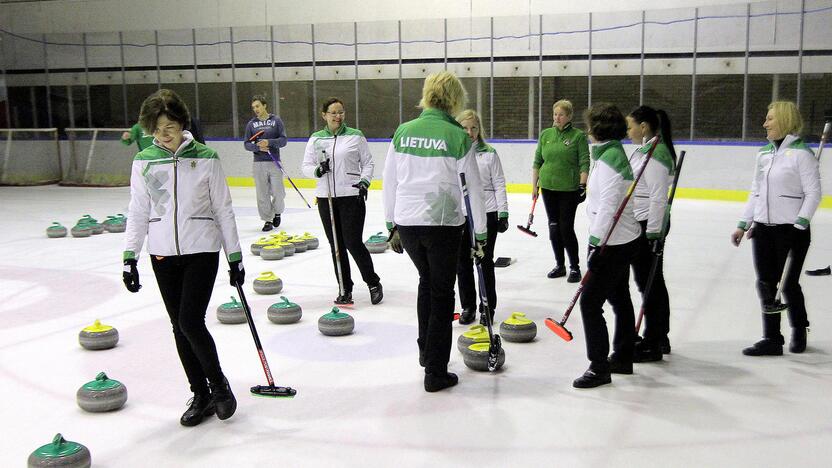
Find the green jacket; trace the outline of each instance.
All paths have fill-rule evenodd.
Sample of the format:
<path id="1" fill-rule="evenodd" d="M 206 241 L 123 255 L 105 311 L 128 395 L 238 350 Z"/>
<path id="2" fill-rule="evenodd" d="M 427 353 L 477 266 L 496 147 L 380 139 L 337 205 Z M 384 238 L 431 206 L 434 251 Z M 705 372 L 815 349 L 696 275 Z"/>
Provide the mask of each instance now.
<path id="1" fill-rule="evenodd" d="M 145 134 L 143 130 L 140 125 L 137 123 L 133 125 L 129 131 L 131 136 L 127 139 L 122 139 L 121 141 L 124 145 L 128 146 L 135 142 L 137 143 L 140 152 L 145 149 L 153 145 L 153 141 L 154 137 L 151 135 Z"/>
<path id="2" fill-rule="evenodd" d="M 556 191 L 573 191 L 578 190 L 580 181 L 580 174 L 589 172 L 590 157 L 587 137 L 584 132 L 574 127 L 569 122 L 562 131 L 555 127 L 547 128 L 541 133 L 535 154 L 533 167 L 539 170 L 539 188 Z"/>

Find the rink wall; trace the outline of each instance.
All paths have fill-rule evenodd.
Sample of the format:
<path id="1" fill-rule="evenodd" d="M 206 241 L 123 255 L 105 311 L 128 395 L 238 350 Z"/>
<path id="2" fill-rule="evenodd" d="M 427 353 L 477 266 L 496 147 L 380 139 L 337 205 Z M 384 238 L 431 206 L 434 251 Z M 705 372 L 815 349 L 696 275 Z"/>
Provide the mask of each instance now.
<path id="1" fill-rule="evenodd" d="M 677 196 L 681 198 L 689 198 L 732 201 L 745 201 L 750 184 L 756 151 L 763 144 L 757 143 L 695 142 L 681 141 L 676 143 L 677 152 L 685 150 L 687 154 Z M 536 142 L 532 140 L 496 140 L 490 142 L 498 152 L 505 172 L 509 192 L 531 193 L 530 177 Z M 251 174 L 251 154 L 243 149 L 242 143 L 238 140 L 209 140 L 208 144 L 218 151 L 230 184 L 234 186 L 254 186 Z M 301 163 L 306 143 L 306 139 L 291 139 L 281 153 L 281 159 L 286 170 L 299 187 L 314 187 L 314 181 L 304 177 L 301 171 Z M 389 139 L 372 139 L 369 143 L 375 164 L 374 188 L 380 188 Z M 821 165 L 823 193 L 832 193 L 832 164 Z M 826 195 L 821 206 L 832 208 L 832 197 Z M 635 146 L 625 144 L 625 150 L 631 151 Z"/>

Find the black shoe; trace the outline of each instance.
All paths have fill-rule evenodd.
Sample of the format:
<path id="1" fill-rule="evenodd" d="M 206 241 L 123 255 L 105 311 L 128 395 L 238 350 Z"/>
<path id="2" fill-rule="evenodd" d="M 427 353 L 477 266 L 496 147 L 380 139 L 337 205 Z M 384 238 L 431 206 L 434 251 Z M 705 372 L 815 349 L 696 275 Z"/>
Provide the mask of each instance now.
<path id="1" fill-rule="evenodd" d="M 212 400 L 215 406 L 217 417 L 221 420 L 225 420 L 229 418 L 235 413 L 237 405 L 236 399 L 231 390 L 227 379 L 223 378 L 223 382 L 219 384 L 210 384 Z"/>
<path id="2" fill-rule="evenodd" d="M 375 305 L 381 302 L 383 298 L 383 289 L 381 283 L 377 284 L 377 285 L 369 287 L 370 296 L 371 300 L 371 304 Z"/>
<path id="3" fill-rule="evenodd" d="M 334 300 L 334 304 L 340 306 L 352 306 L 354 303 L 351 292 L 346 292 L 342 295 L 340 295 Z"/>
<path id="4" fill-rule="evenodd" d="M 629 375 L 633 374 L 633 362 L 623 360 L 618 358 L 615 353 L 608 358 L 608 361 L 611 374 L 622 374 Z"/>
<path id="5" fill-rule="evenodd" d="M 597 372 L 589 368 L 582 376 L 574 380 L 573 385 L 574 388 L 592 388 L 611 383 L 611 377 L 609 372 L 603 373 Z"/>
<path id="6" fill-rule="evenodd" d="M 210 394 L 195 394 L 188 402 L 189 407 L 183 414 L 180 419 L 180 424 L 187 427 L 195 426 L 201 423 L 205 417 L 215 414 L 215 407 Z"/>
<path id="7" fill-rule="evenodd" d="M 276 228 L 280 226 L 281 222 L 281 215 L 276 213 L 272 221 L 273 227 L 274 228 Z"/>
<path id="8" fill-rule="evenodd" d="M 637 363 L 654 362 L 663 360 L 663 356 L 662 347 L 653 343 L 651 343 L 645 340 L 637 343 L 635 347 L 633 362 Z"/>
<path id="9" fill-rule="evenodd" d="M 810 276 L 826 276 L 832 274 L 832 267 L 828 266 L 827 267 L 819 269 L 813 270 L 806 270 L 805 273 Z"/>
<path id="10" fill-rule="evenodd" d="M 262 229 L 263 232 L 267 232 L 273 230 L 274 227 L 271 221 L 266 221 Z"/>
<path id="11" fill-rule="evenodd" d="M 474 322 L 476 318 L 476 308 L 471 307 L 463 309 L 460 315 L 459 320 L 459 325 L 466 325 L 470 324 Z"/>
<path id="12" fill-rule="evenodd" d="M 671 354 L 671 346 L 669 340 L 670 339 L 666 336 L 661 340 L 660 347 L 662 354 Z"/>
<path id="13" fill-rule="evenodd" d="M 792 353 L 802 353 L 806 350 L 807 340 L 807 328 L 803 327 L 793 328 L 792 335 L 789 350 Z"/>
<path id="14" fill-rule="evenodd" d="M 566 281 L 569 283 L 576 283 L 581 281 L 582 276 L 579 267 L 570 267 L 570 271 Z"/>
<path id="15" fill-rule="evenodd" d="M 782 343 L 770 338 L 764 338 L 750 347 L 743 349 L 742 353 L 747 356 L 779 356 L 783 354 L 783 347 Z"/>
<path id="16" fill-rule="evenodd" d="M 457 385 L 458 381 L 458 378 L 456 374 L 446 372 L 443 374 L 425 373 L 424 387 L 427 392 L 436 392 Z"/>
<path id="17" fill-rule="evenodd" d="M 564 266 L 562 265 L 557 265 L 555 268 L 550 271 L 547 275 L 547 277 L 551 279 L 566 276 L 566 270 Z"/>
<path id="18" fill-rule="evenodd" d="M 480 316 L 479 323 L 484 326 L 487 326 L 485 311 L 485 308 L 483 304 L 480 304 L 478 309 L 479 311 Z M 490 308 L 490 316 L 492 327 L 494 326 L 494 322 L 495 310 L 492 308 Z"/>

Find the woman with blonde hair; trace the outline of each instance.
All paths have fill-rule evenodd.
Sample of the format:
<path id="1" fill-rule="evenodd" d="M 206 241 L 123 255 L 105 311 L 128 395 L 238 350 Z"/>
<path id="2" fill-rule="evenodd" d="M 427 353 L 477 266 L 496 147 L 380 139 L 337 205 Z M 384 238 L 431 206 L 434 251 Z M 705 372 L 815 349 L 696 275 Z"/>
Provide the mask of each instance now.
<path id="1" fill-rule="evenodd" d="M 495 287 L 494 250 L 498 231 L 503 234 L 508 228 L 508 207 L 505 178 L 500 160 L 495 149 L 486 143 L 479 115 L 474 110 L 466 109 L 455 118 L 465 130 L 476 149 L 476 161 L 483 187 L 483 192 L 487 221 L 487 239 L 484 249 L 484 256 L 481 262 L 490 314 L 493 320 L 497 300 Z M 461 241 L 457 270 L 458 287 L 462 311 L 458 322 L 463 325 L 472 323 L 476 317 L 477 294 L 472 259 L 470 253 L 470 234 L 466 223 Z M 479 303 L 480 323 L 485 324 L 485 304 Z"/>
<path id="2" fill-rule="evenodd" d="M 586 197 L 586 188 L 590 157 L 587 137 L 584 132 L 572 126 L 573 106 L 569 100 L 559 100 L 553 106 L 553 126 L 542 131 L 540 135 L 534 158 L 532 176 L 532 196 L 535 200 L 540 192 L 543 196 L 543 200 L 549 223 L 549 237 L 556 260 L 556 265 L 547 275 L 550 279 L 566 276 L 564 248 L 570 260 L 570 269 L 567 281 L 573 283 L 580 281 L 581 277 L 579 262 L 578 244 L 574 229 L 574 220 L 577 207 Z"/>
<path id="3" fill-rule="evenodd" d="M 385 162 L 383 192 L 385 216 L 393 250 L 401 254 L 405 249 L 419 273 L 417 307 L 419 356 L 421 365 L 425 367 L 424 389 L 431 393 L 456 385 L 458 381 L 457 375 L 448 372 L 452 335 L 455 272 L 460 240 L 466 218 L 466 210 L 461 189 L 460 175 L 464 173 L 469 195 L 477 247 L 472 253 L 482 258 L 486 235 L 486 218 L 482 194 L 482 185 L 476 163 L 476 147 L 460 124 L 452 117 L 462 110 L 465 99 L 465 89 L 454 74 L 445 71 L 429 75 L 425 80 L 420 105 L 423 110 L 419 117 L 399 126 L 392 139 Z"/>
<path id="4" fill-rule="evenodd" d="M 757 288 L 763 311 L 763 339 L 742 351 L 746 356 L 782 355 L 784 340 L 780 330 L 781 315 L 776 300 L 778 284 L 781 280 L 787 257 L 791 256 L 790 268 L 786 273 L 782 292 L 787 304 L 792 330 L 790 349 L 791 353 L 802 353 L 806 348 L 808 321 L 802 290 L 799 284 L 799 277 L 810 243 L 810 222 L 821 200 L 819 165 L 813 153 L 799 136 L 802 126 L 802 118 L 796 105 L 789 101 L 775 101 L 770 104 L 763 126 L 766 131 L 769 144 L 760 149 L 757 156 L 750 194 L 737 228 L 731 235 L 731 242 L 738 247 L 743 236 L 752 239 L 753 256 L 757 279 Z"/>

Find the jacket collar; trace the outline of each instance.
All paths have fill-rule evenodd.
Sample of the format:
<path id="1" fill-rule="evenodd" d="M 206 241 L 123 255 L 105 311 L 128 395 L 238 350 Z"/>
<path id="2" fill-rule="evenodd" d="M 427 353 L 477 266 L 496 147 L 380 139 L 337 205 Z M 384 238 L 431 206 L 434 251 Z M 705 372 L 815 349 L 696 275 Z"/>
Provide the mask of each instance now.
<path id="1" fill-rule="evenodd" d="M 328 136 L 340 136 L 345 134 L 347 129 L 346 125 L 342 124 L 336 133 L 332 133 L 327 125 L 321 130 Z"/>
<path id="2" fill-rule="evenodd" d="M 164 150 L 164 151 L 173 153 L 173 156 L 177 156 L 181 154 L 190 146 L 195 142 L 194 138 L 190 131 L 184 129 L 183 134 L 183 140 L 178 149 L 174 152 L 172 152 L 168 149 L 161 145 L 154 136 L 153 143 L 154 145 Z"/>
<path id="3" fill-rule="evenodd" d="M 554 125 L 553 126 L 552 128 L 554 128 L 556 132 L 560 133 L 564 133 L 568 131 L 572 128 L 572 123 L 571 121 L 564 125 L 563 129 L 558 129 L 558 127 Z"/>
<path id="4" fill-rule="evenodd" d="M 426 108 L 420 113 L 420 118 L 426 118 L 444 120 L 451 123 L 457 127 L 462 128 L 461 124 L 460 124 L 453 118 L 449 114 L 442 110 L 434 108 Z"/>
<path id="5" fill-rule="evenodd" d="M 598 160 L 604 152 L 613 147 L 622 147 L 620 141 L 616 140 L 609 140 L 604 142 L 599 143 L 592 147 L 591 152 L 593 160 Z"/>

